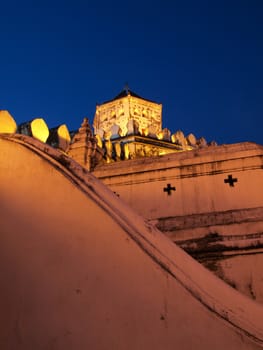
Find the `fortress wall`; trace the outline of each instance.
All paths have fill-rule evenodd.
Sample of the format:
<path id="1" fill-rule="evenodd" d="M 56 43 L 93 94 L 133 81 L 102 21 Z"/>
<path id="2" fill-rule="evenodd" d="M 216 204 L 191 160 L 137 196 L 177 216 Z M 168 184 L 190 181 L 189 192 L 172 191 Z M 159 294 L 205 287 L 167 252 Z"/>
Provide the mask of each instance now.
<path id="1" fill-rule="evenodd" d="M 251 297 L 263 301 L 263 281 L 259 278 L 251 278 L 254 274 L 253 258 L 255 266 L 259 266 L 258 259 L 262 259 L 263 243 L 263 189 L 262 185 L 263 165 L 263 147 L 252 143 L 240 143 L 242 144 L 226 145 L 206 148 L 199 150 L 171 154 L 158 158 L 154 157 L 119 163 L 96 168 L 94 174 L 99 178 L 134 209 L 153 223 L 167 236 L 196 258 L 231 285 Z M 245 265 L 249 266 L 250 273 L 243 273 L 240 261 Z M 228 182 L 231 175 L 235 181 L 231 187 Z M 169 196 L 167 191 L 169 183 L 171 188 Z M 257 268 L 257 273 L 261 276 L 261 271 Z"/>
<path id="2" fill-rule="evenodd" d="M 93 173 L 98 177 L 138 212 L 145 217 L 152 220 L 157 219 L 205 213 L 221 212 L 231 210 L 263 207 L 262 169 L 263 163 L 263 147 L 255 144 L 246 143 L 241 144 L 210 147 L 205 149 L 171 154 L 161 157 L 144 158 L 127 162 L 121 162 L 97 168 Z M 230 175 L 237 180 L 232 186 L 224 182 Z M 170 195 L 164 191 L 169 183 L 175 190 L 171 190 Z"/>
<path id="3" fill-rule="evenodd" d="M 0 243 L 0 265 L 2 280 L 0 295 L 0 349 L 89 349 L 172 349 L 176 347 L 186 349 L 262 349 L 263 339 L 262 319 L 263 315 L 262 306 L 241 295 L 214 276 L 172 243 L 153 227 L 148 225 L 94 177 L 65 156 L 43 144 L 26 137 L 12 138 L 0 137 L 0 192 L 1 196 L 0 207 L 1 232 Z"/>

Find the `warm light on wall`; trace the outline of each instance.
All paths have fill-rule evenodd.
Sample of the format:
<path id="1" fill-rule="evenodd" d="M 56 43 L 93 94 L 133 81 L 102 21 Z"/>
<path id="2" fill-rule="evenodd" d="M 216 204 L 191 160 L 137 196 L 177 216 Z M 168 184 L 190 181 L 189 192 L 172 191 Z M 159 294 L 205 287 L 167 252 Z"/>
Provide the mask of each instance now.
<path id="1" fill-rule="evenodd" d="M 71 140 L 71 138 L 67 127 L 64 123 L 63 125 L 59 126 L 58 130 L 57 130 L 59 142 L 59 148 L 65 151 L 67 151 L 68 148 Z"/>
<path id="2" fill-rule="evenodd" d="M 128 160 L 129 158 L 130 151 L 129 150 L 129 146 L 127 143 L 124 145 L 124 149 L 125 159 Z"/>
<path id="3" fill-rule="evenodd" d="M 162 140 L 164 136 L 164 133 L 162 132 L 160 132 L 156 135 L 158 140 Z"/>
<path id="4" fill-rule="evenodd" d="M 149 132 L 149 129 L 147 128 L 143 128 L 139 130 L 142 136 L 148 136 Z"/>
<path id="5" fill-rule="evenodd" d="M 102 148 L 103 146 L 102 140 L 100 136 L 101 135 L 96 134 L 98 135 L 95 135 L 95 139 L 96 137 L 98 147 Z"/>
<path id="6" fill-rule="evenodd" d="M 49 130 L 45 122 L 42 118 L 36 118 L 38 119 L 34 119 L 31 123 L 31 128 L 32 136 L 39 140 L 45 143 L 49 135 Z"/>
<path id="7" fill-rule="evenodd" d="M 4 110 L 1 110 L 0 113 L 0 133 L 6 133 L 10 134 L 11 133 L 15 133 L 17 129 L 17 126 L 15 121 L 8 111 Z"/>

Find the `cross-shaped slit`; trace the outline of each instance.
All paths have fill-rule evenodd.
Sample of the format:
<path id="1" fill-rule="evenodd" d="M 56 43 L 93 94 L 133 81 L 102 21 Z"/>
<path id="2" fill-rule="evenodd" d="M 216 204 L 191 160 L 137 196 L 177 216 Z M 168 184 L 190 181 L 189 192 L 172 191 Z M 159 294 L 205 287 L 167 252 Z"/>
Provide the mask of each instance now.
<path id="1" fill-rule="evenodd" d="M 234 187 L 234 183 L 239 181 L 238 180 L 237 178 L 233 178 L 232 175 L 228 175 L 228 178 L 226 179 L 224 179 L 224 183 L 228 183 L 230 187 Z"/>
<path id="2" fill-rule="evenodd" d="M 164 193 L 165 192 L 167 192 L 168 195 L 171 195 L 172 191 L 175 191 L 176 189 L 176 188 L 171 186 L 171 184 L 167 184 L 167 187 L 163 188 Z"/>

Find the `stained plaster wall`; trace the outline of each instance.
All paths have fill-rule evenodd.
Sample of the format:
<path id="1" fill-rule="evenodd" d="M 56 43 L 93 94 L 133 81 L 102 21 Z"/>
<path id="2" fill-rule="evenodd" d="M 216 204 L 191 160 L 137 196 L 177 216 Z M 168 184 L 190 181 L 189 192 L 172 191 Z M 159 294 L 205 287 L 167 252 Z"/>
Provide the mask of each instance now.
<path id="1" fill-rule="evenodd" d="M 190 215 L 248 208 L 263 207 L 263 188 L 261 184 L 262 179 L 263 147 L 254 144 L 246 143 L 233 145 L 212 147 L 202 150 L 176 153 L 156 158 L 146 158 L 130 161 L 113 163 L 95 170 L 94 174 L 124 199 L 141 214 L 149 219 L 156 219 L 168 217 Z M 229 174 L 238 179 L 233 188 L 223 182 Z M 170 196 L 163 190 L 168 183 L 177 188 Z"/>
<path id="2" fill-rule="evenodd" d="M 251 297 L 263 301 L 263 278 L 250 278 L 240 267 L 240 259 L 234 256 L 242 256 L 242 261 L 250 267 L 250 276 L 255 275 L 252 270 L 253 266 L 253 258 L 250 254 L 263 263 L 262 249 L 263 245 L 263 147 L 252 143 L 241 143 L 207 148 L 201 150 L 178 153 L 157 158 L 147 158 L 126 162 L 115 163 L 96 169 L 94 174 L 99 178 L 134 209 L 155 224 L 160 230 L 228 282 L 241 290 Z M 237 180 L 232 187 L 223 181 L 230 175 Z M 164 190 L 168 184 L 177 189 L 169 195 Z M 255 269 L 260 277 L 261 271 L 257 262 Z M 224 263 L 227 257 L 229 264 Z M 233 266 L 233 274 L 229 265 Z"/>
<path id="3" fill-rule="evenodd" d="M 0 266 L 3 283 L 0 292 L 0 349 L 52 349 L 57 350 L 90 349 L 172 349 L 176 346 L 181 349 L 258 349 L 262 347 L 263 337 L 262 320 L 263 310 L 261 305 L 251 301 L 223 283 L 152 227 L 148 225 L 97 180 L 69 159 L 39 142 L 31 143 L 27 137 L 16 139 L 0 138 L 0 187 L 1 191 L 0 214 L 1 223 Z"/>

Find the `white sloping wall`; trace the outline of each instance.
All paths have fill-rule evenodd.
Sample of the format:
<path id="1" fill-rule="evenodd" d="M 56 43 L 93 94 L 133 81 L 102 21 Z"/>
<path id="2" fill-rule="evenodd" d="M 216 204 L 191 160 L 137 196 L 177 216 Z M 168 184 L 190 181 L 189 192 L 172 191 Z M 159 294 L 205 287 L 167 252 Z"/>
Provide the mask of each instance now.
<path id="1" fill-rule="evenodd" d="M 229 287 L 196 262 L 154 228 L 148 225 L 98 180 L 64 155 L 39 142 L 24 136 L 10 137 L 1 136 L 0 141 L 0 270 L 2 282 L 0 292 L 0 348 L 4 350 L 11 349 L 73 349 L 223 349 L 260 349 L 263 344 L 263 310 L 261 305 L 250 300 Z"/>

